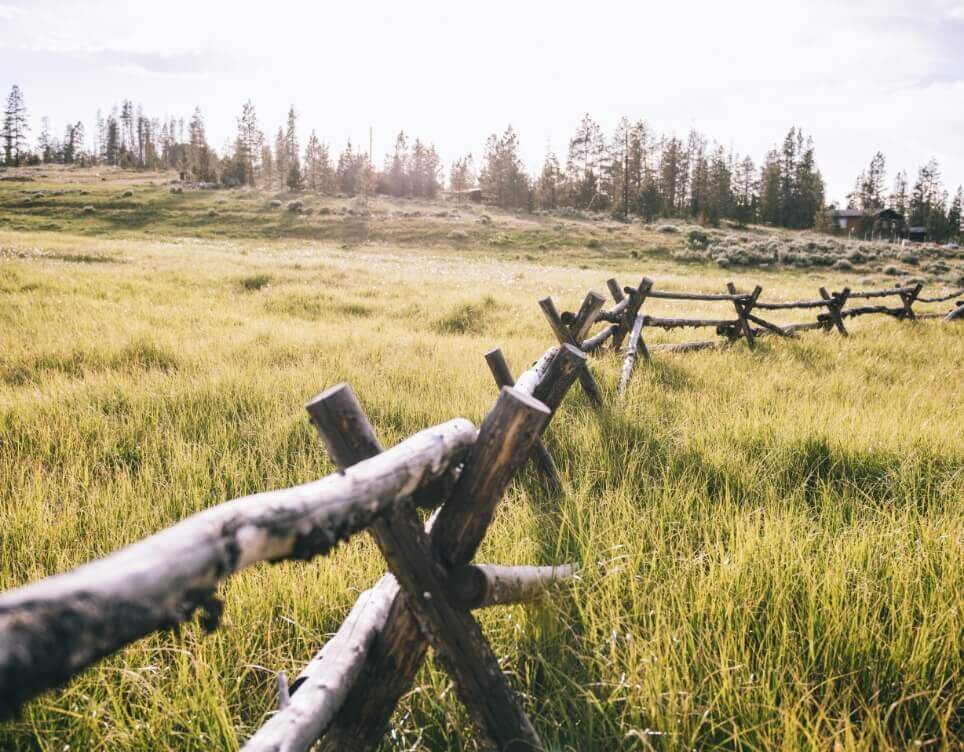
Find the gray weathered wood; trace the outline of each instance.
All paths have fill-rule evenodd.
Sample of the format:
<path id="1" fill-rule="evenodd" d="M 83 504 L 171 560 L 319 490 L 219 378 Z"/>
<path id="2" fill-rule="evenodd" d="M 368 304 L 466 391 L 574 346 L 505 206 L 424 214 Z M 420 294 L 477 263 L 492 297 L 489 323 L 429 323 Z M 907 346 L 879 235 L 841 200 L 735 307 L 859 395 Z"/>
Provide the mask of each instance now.
<path id="1" fill-rule="evenodd" d="M 392 576 L 386 576 L 374 587 L 362 593 L 336 633 L 303 670 L 291 686 L 288 704 L 266 721 L 243 747 L 243 752 L 307 752 L 329 726 L 361 672 L 380 627 L 384 626 L 392 601 L 400 589 Z"/>
<path id="2" fill-rule="evenodd" d="M 550 489 L 554 492 L 558 492 L 563 488 L 557 468 L 551 455 L 541 439 L 536 440 L 533 450 L 532 457 Z M 515 382 L 510 369 L 500 349 L 496 348 L 485 353 L 485 359 L 489 368 L 498 387 L 515 387 Z"/>
<path id="3" fill-rule="evenodd" d="M 648 297 L 661 299 L 682 300 L 717 301 L 725 301 L 742 300 L 749 296 L 745 294 L 724 294 L 702 293 L 679 292 L 651 289 L 648 293 Z"/>
<path id="4" fill-rule="evenodd" d="M 625 306 L 617 320 L 619 328 L 614 334 L 612 340 L 613 350 L 617 351 L 621 349 L 623 341 L 635 323 L 638 313 L 653 286 L 653 281 L 647 277 L 642 277 L 638 288 L 625 288 L 628 297 L 625 301 Z"/>
<path id="5" fill-rule="evenodd" d="M 592 337 L 582 341 L 580 349 L 587 353 L 592 353 L 599 349 L 609 338 L 613 336 L 620 326 L 614 323 L 608 326 Z"/>
<path id="6" fill-rule="evenodd" d="M 905 317 L 912 320 L 916 317 L 912 307 L 918 297 L 923 285 L 918 282 L 910 292 L 901 292 L 900 296 L 905 312 Z"/>
<path id="7" fill-rule="evenodd" d="M 578 348 L 578 343 L 569 328 L 562 321 L 551 298 L 547 297 L 539 301 L 540 307 L 543 311 L 556 337 L 561 345 L 569 345 Z M 591 403 L 597 407 L 602 406 L 603 402 L 602 394 L 596 381 L 585 363 L 578 373 L 579 381 Z"/>
<path id="8" fill-rule="evenodd" d="M 672 352 L 686 352 L 707 349 L 711 349 L 719 346 L 720 342 L 713 340 L 699 341 L 680 343 L 671 343 L 652 345 L 653 351 Z"/>
<path id="9" fill-rule="evenodd" d="M 932 303 L 945 302 L 951 300 L 964 294 L 964 288 L 962 288 L 940 296 L 936 296 L 928 298 L 918 296 L 917 301 L 924 303 Z"/>
<path id="10" fill-rule="evenodd" d="M 535 601 L 550 587 L 574 577 L 577 568 L 571 564 L 552 566 L 505 566 L 485 564 L 481 565 L 467 565 L 453 569 L 449 574 L 447 583 L 449 598 L 463 610 Z"/>
<path id="11" fill-rule="evenodd" d="M 437 514 L 430 536 L 437 555 L 450 567 L 468 563 L 475 553 L 503 491 L 526 458 L 546 418 L 544 411 L 531 409 L 517 398 L 517 390 L 503 390 L 496 406 L 484 420 L 452 497 Z M 399 699 L 410 687 L 425 655 L 426 643 L 416 619 L 401 597 L 396 597 L 369 653 L 361 674 L 320 743 L 319 749 L 329 752 L 367 750 L 378 743 Z M 544 373 L 550 372 L 559 358 L 550 356 Z"/>
<path id="12" fill-rule="evenodd" d="M 731 319 L 710 319 L 680 318 L 662 318 L 647 316 L 645 318 L 645 326 L 667 329 L 682 328 L 689 328 L 738 326 L 739 321 Z"/>
<path id="13" fill-rule="evenodd" d="M 637 355 L 640 351 L 640 343 L 642 340 L 641 332 L 646 318 L 643 314 L 638 314 L 634 323 L 626 350 L 626 354 L 617 390 L 618 396 L 623 396 L 629 384 L 635 365 Z M 647 360 L 651 357 L 643 344 L 642 352 Z"/>
<path id="14" fill-rule="evenodd" d="M 625 296 L 616 279 L 614 278 L 609 278 L 606 283 L 615 303 L 619 303 L 625 299 Z"/>
<path id="15" fill-rule="evenodd" d="M 964 302 L 962 302 L 957 304 L 956 308 L 947 313 L 944 317 L 942 321 L 949 322 L 961 319 L 964 319 Z"/>
<path id="16" fill-rule="evenodd" d="M 297 487 L 237 499 L 206 510 L 110 556 L 0 596 L 0 715 L 12 715 L 22 702 L 62 682 L 103 657 L 152 632 L 186 621 L 199 606 L 207 608 L 214 628 L 220 605 L 213 595 L 218 582 L 256 562 L 311 558 L 325 553 L 427 483 L 438 478 L 465 456 L 477 436 L 473 425 L 460 419 L 420 432 L 381 455 L 341 473 Z"/>
<path id="17" fill-rule="evenodd" d="M 483 734 L 487 736 L 496 749 L 531 750 L 543 748 L 540 741 L 508 683 L 478 624 L 471 615 L 455 607 L 447 597 L 447 569 L 436 556 L 432 543 L 414 509 L 400 504 L 388 515 L 373 522 L 369 529 L 396 580 L 406 593 L 406 601 L 418 620 L 422 635 L 427 639 L 453 681 L 458 695 Z M 312 420 L 328 446 L 338 448 L 340 465 L 347 458 L 364 459 L 382 450 L 357 400 L 347 385 L 340 386 L 328 391 L 308 405 Z M 499 404 L 515 406 L 516 411 L 506 414 L 506 422 L 520 413 L 533 416 L 534 440 L 551 411 L 530 396 L 503 386 Z M 438 521 L 451 520 L 451 515 L 439 514 Z M 488 526 L 488 519 L 476 523 Z"/>
<path id="18" fill-rule="evenodd" d="M 791 338 L 794 336 L 792 332 L 786 328 L 765 320 L 753 314 L 748 314 L 747 319 L 752 322 L 757 324 L 770 332 L 786 338 Z"/>
<path id="19" fill-rule="evenodd" d="M 912 292 L 916 286 L 907 286 L 905 287 L 896 287 L 883 290 L 876 290 L 860 292 L 860 291 L 850 293 L 849 297 L 855 299 L 861 299 L 882 297 L 895 296 L 899 296 L 904 293 Z"/>
<path id="20" fill-rule="evenodd" d="M 828 307 L 828 300 L 820 300 L 799 301 L 787 302 L 774 302 L 758 301 L 754 307 L 764 310 L 775 310 L 798 309 Z"/>
<path id="21" fill-rule="evenodd" d="M 828 302 L 828 313 L 829 319 L 843 336 L 848 336 L 848 333 L 843 323 L 841 313 L 850 293 L 849 287 L 839 293 L 835 293 L 831 296 L 824 287 L 820 287 L 819 292 L 822 298 Z"/>
<path id="22" fill-rule="evenodd" d="M 739 299 L 734 299 L 733 304 L 739 320 L 739 324 L 747 341 L 748 345 L 752 350 L 755 346 L 753 330 L 749 323 L 748 318 L 762 290 L 761 286 L 757 285 L 749 296 Z M 728 281 L 727 288 L 730 294 L 736 296 L 737 292 L 734 283 Z"/>
<path id="23" fill-rule="evenodd" d="M 605 302 L 605 297 L 591 290 L 586 296 L 569 329 L 573 339 L 573 343 L 577 346 L 586 338 Z"/>

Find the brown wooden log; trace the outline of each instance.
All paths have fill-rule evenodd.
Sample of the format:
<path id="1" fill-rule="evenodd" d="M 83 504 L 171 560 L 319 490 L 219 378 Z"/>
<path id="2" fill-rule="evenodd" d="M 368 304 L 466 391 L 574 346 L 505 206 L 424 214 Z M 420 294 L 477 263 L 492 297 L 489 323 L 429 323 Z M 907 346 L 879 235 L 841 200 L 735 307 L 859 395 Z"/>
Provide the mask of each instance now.
<path id="1" fill-rule="evenodd" d="M 572 346 L 578 348 L 578 344 L 569 328 L 562 322 L 551 298 L 547 297 L 538 302 L 560 344 Z M 579 371 L 578 376 L 581 386 L 592 404 L 597 407 L 602 407 L 603 400 L 600 388 L 585 363 Z"/>
<path id="2" fill-rule="evenodd" d="M 311 558 L 328 552 L 341 541 L 365 527 L 423 485 L 442 476 L 452 464 L 461 460 L 475 441 L 476 431 L 468 421 L 458 419 L 416 434 L 389 451 L 348 470 L 305 485 L 243 497 L 203 511 L 167 529 L 107 557 L 0 596 L 0 715 L 9 716 L 25 701 L 69 678 L 103 657 L 148 634 L 187 621 L 199 606 L 208 609 L 208 627 L 215 628 L 221 604 L 212 596 L 219 581 L 256 562 Z"/>
<path id="3" fill-rule="evenodd" d="M 243 747 L 243 752 L 307 752 L 330 724 L 360 674 L 377 635 L 384 626 L 390 607 L 400 588 L 392 575 L 385 575 L 376 586 L 362 593 L 337 631 L 291 685 L 289 702 L 268 720 Z M 448 597 L 462 610 L 536 601 L 552 586 L 571 580 L 577 572 L 573 564 L 541 567 L 511 567 L 483 564 L 458 567 L 449 573 L 446 583 Z"/>
<path id="4" fill-rule="evenodd" d="M 762 287 L 758 285 L 749 296 L 740 300 L 734 299 L 733 304 L 738 317 L 740 327 L 742 330 L 747 341 L 749 348 L 753 349 L 755 345 L 753 331 L 747 318 L 762 291 Z M 726 287 L 731 295 L 737 295 L 736 287 L 732 282 L 728 282 Z"/>
<path id="5" fill-rule="evenodd" d="M 828 307 L 828 300 L 820 299 L 822 300 L 799 301 L 771 303 L 773 302 L 758 301 L 754 307 L 765 310 L 805 309 L 810 308 Z"/>
<path id="6" fill-rule="evenodd" d="M 653 327 L 666 329 L 683 328 L 720 327 L 739 327 L 739 321 L 727 319 L 690 319 L 662 318 L 646 316 L 644 324 L 648 327 Z"/>
<path id="7" fill-rule="evenodd" d="M 613 335 L 612 343 L 614 351 L 619 351 L 626 336 L 630 331 L 634 324 L 639 311 L 652 288 L 654 282 L 647 277 L 643 277 L 636 289 L 626 287 L 625 291 L 628 295 L 626 305 L 620 314 L 617 323 L 621 326 Z"/>
<path id="8" fill-rule="evenodd" d="M 441 560 L 451 566 L 465 564 L 474 556 L 494 509 L 506 486 L 525 460 L 535 439 L 546 420 L 545 413 L 517 399 L 517 390 L 503 390 L 496 406 L 484 420 L 452 497 L 438 513 L 430 535 L 434 547 Z M 426 644 L 416 619 L 400 597 L 396 597 L 368 655 L 362 672 L 320 743 L 319 748 L 327 752 L 367 750 L 379 743 L 392 712 L 400 698 L 410 687 L 425 655 Z M 560 359 L 549 358 L 550 364 Z"/>
<path id="9" fill-rule="evenodd" d="M 702 293 L 677 292 L 661 290 L 650 290 L 647 296 L 654 298 L 676 300 L 722 301 L 745 300 L 749 296 L 745 294 L 724 294 Z"/>
<path id="10" fill-rule="evenodd" d="M 923 286 L 921 283 L 917 283 L 910 292 L 901 292 L 900 296 L 905 313 L 905 317 L 912 320 L 915 319 L 915 314 L 912 307 L 920 292 Z"/>
<path id="11" fill-rule="evenodd" d="M 587 353 L 592 353 L 599 349 L 607 340 L 615 334 L 619 327 L 619 324 L 611 324 L 605 328 L 591 338 L 582 341 L 580 349 Z"/>
<path id="12" fill-rule="evenodd" d="M 907 311 L 905 307 L 890 307 L 883 305 L 854 306 L 840 312 L 843 318 L 855 318 L 859 316 L 874 314 L 879 314 L 888 315 L 901 320 L 907 317 Z"/>
<path id="13" fill-rule="evenodd" d="M 454 682 L 457 693 L 482 734 L 486 735 L 497 749 L 533 750 L 543 748 L 517 697 L 510 687 L 478 624 L 470 614 L 456 608 L 447 596 L 447 569 L 436 556 L 432 543 L 414 509 L 400 504 L 392 513 L 372 523 L 370 530 L 389 568 L 406 594 L 406 603 L 414 613 L 424 636 L 434 648 L 436 655 Z M 343 384 L 322 394 L 308 405 L 312 420 L 327 445 L 336 447 L 342 461 L 350 456 L 348 447 L 359 460 L 381 451 L 373 430 L 349 387 Z M 527 414 L 535 418 L 530 447 L 551 411 L 531 397 L 503 386 L 499 403 L 514 405 L 514 415 Z M 481 527 L 480 539 L 490 521 L 486 519 L 475 522 Z M 438 520 L 451 519 L 440 513 Z"/>
<path id="14" fill-rule="evenodd" d="M 500 605 L 507 605 L 534 601 L 544 595 L 547 589 L 556 584 L 574 578 L 576 570 L 575 565 L 570 564 L 554 566 L 504 566 L 485 564 L 481 565 L 467 565 L 453 569 L 449 574 L 447 583 L 449 599 L 464 610 Z"/>
<path id="15" fill-rule="evenodd" d="M 918 296 L 917 301 L 924 303 L 932 303 L 945 302 L 951 300 L 964 294 L 964 288 L 962 288 L 949 293 L 939 296 L 927 298 Z"/>
<path id="16" fill-rule="evenodd" d="M 629 298 L 624 297 L 621 301 L 611 308 L 607 310 L 600 311 L 597 316 L 597 321 L 604 321 L 608 323 L 620 323 L 624 316 L 625 312 L 631 301 Z"/>
<path id="17" fill-rule="evenodd" d="M 605 302 L 605 297 L 591 290 L 586 296 L 569 329 L 572 336 L 572 344 L 578 346 L 586 338 Z"/>
<path id="18" fill-rule="evenodd" d="M 642 338 L 642 328 L 647 317 L 639 313 L 636 318 L 630 335 L 620 379 L 617 389 L 618 396 L 623 396 L 629 384 L 634 369 Z M 649 353 L 644 344 L 642 349 L 647 360 L 649 360 Z"/>
<path id="19" fill-rule="evenodd" d="M 791 338 L 795 335 L 788 329 L 767 321 L 753 314 L 748 314 L 747 319 L 759 325 L 764 329 L 770 332 L 786 338 Z"/>
<path id="20" fill-rule="evenodd" d="M 878 290 L 859 292 L 851 292 L 849 297 L 855 299 L 861 299 L 882 297 L 895 296 L 899 296 L 903 293 L 907 293 L 911 292 L 916 288 L 913 286 L 897 287 L 884 290 Z"/>
<path id="21" fill-rule="evenodd" d="M 828 302 L 828 314 L 829 320 L 838 330 L 844 337 L 849 335 L 843 323 L 841 312 L 849 296 L 850 292 L 849 288 L 845 288 L 841 293 L 835 293 L 831 296 L 824 287 L 820 287 L 819 292 L 822 298 Z"/>
<path id="22" fill-rule="evenodd" d="M 360 596 L 336 633 L 307 665 L 290 687 L 288 704 L 266 721 L 243 747 L 243 752 L 307 752 L 329 726 L 360 675 L 375 640 L 386 620 L 393 600 L 400 590 L 393 576 L 388 575 Z"/>
<path id="23" fill-rule="evenodd" d="M 615 303 L 619 303 L 625 299 L 625 296 L 616 279 L 614 278 L 609 278 L 606 283 Z"/>
<path id="24" fill-rule="evenodd" d="M 799 331 L 804 331 L 820 329 L 826 329 L 830 322 L 828 322 L 819 320 L 815 322 L 806 322 L 790 324 L 783 327 L 785 331 L 792 333 Z"/>
<path id="25" fill-rule="evenodd" d="M 563 488 L 557 468 L 551 455 L 541 439 L 537 439 L 531 456 L 541 474 L 552 492 L 558 492 Z M 508 364 L 499 348 L 496 348 L 485 353 L 485 359 L 498 387 L 515 387 L 515 382 Z"/>
<path id="26" fill-rule="evenodd" d="M 718 347 L 720 342 L 713 340 L 707 341 L 700 341 L 681 343 L 669 343 L 653 345 L 651 349 L 655 351 L 670 352 L 687 352 L 713 348 Z"/>

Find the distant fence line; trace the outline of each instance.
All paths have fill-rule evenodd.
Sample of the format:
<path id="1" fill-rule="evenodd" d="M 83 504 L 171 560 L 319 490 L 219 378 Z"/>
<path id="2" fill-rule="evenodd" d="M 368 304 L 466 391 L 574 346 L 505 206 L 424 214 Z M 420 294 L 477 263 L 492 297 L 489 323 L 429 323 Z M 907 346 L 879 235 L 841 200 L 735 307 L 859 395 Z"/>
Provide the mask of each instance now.
<path id="1" fill-rule="evenodd" d="M 588 366 L 587 353 L 598 353 L 606 342 L 625 356 L 617 392 L 624 394 L 639 356 L 652 358 L 642 332 L 647 328 L 713 327 L 728 342 L 743 338 L 751 348 L 762 334 L 789 337 L 804 329 L 836 330 L 846 336 L 844 319 L 874 312 L 912 320 L 914 302 L 945 302 L 964 291 L 922 299 L 920 285 L 875 291 L 820 291 L 820 299 L 781 303 L 760 301 L 761 286 L 742 294 L 730 283 L 725 294 L 655 290 L 653 281 L 644 277 L 636 288 L 606 282 L 615 304 L 604 311 L 605 297 L 591 290 L 577 312 L 559 312 L 550 297 L 538 302 L 558 342 L 516 380 L 498 348 L 484 355 L 500 394 L 478 429 L 460 417 L 420 432 L 384 451 L 350 386 L 341 383 L 308 402 L 308 415 L 339 471 L 312 483 L 232 500 L 203 511 L 107 557 L 0 595 L 0 719 L 16 715 L 25 703 L 144 636 L 189 621 L 197 611 L 206 630 L 216 629 L 223 606 L 215 595 L 218 583 L 254 563 L 309 559 L 326 553 L 362 530 L 370 531 L 390 571 L 360 596 L 339 629 L 291 684 L 279 673 L 279 707 L 243 746 L 249 752 L 304 752 L 320 741 L 319 750 L 368 750 L 378 745 L 402 696 L 409 691 L 430 645 L 487 746 L 512 751 L 545 749 L 471 611 L 477 608 L 532 601 L 577 574 L 575 563 L 548 567 L 472 565 L 506 488 L 530 457 L 551 491 L 563 488 L 558 469 L 540 437 L 576 379 L 594 408 L 604 407 L 603 392 Z M 735 319 L 656 318 L 640 311 L 646 299 L 723 302 L 733 306 Z M 820 308 L 816 321 L 780 326 L 753 312 Z M 848 300 L 899 297 L 901 306 L 871 305 L 846 309 Z M 690 342 L 660 347 L 681 352 L 713 346 L 716 342 Z M 436 509 L 427 525 L 422 523 L 416 507 Z M 944 319 L 964 318 L 964 299 Z M 589 332 L 599 322 L 607 325 L 593 336 Z"/>
<path id="2" fill-rule="evenodd" d="M 763 288 L 757 284 L 750 293 L 740 293 L 732 282 L 727 283 L 727 293 L 703 293 L 654 289 L 654 281 L 644 276 L 637 287 L 621 287 L 615 278 L 608 279 L 607 284 L 615 305 L 604 311 L 605 298 L 593 290 L 587 294 L 579 311 L 559 314 L 551 298 L 544 298 L 538 302 L 559 342 L 577 342 L 584 352 L 597 353 L 609 339 L 614 350 L 623 352 L 624 360 L 617 392 L 622 396 L 628 387 L 638 359 L 651 360 L 651 349 L 682 352 L 716 347 L 720 341 L 710 340 L 648 346 L 643 335 L 645 328 L 677 329 L 711 327 L 728 343 L 744 338 L 750 348 L 754 348 L 756 337 L 770 335 L 791 338 L 799 331 L 821 329 L 827 332 L 835 329 L 844 336 L 849 335 L 843 320 L 869 314 L 885 314 L 900 320 L 942 317 L 946 322 L 964 318 L 964 288 L 928 298 L 920 297 L 923 284 L 879 290 L 853 291 L 847 287 L 831 293 L 821 286 L 818 299 L 783 302 L 760 301 Z M 640 311 L 646 299 L 731 303 L 736 318 L 672 318 L 652 316 Z M 825 309 L 812 321 L 781 325 L 762 318 L 753 311 L 779 311 L 797 309 Z M 914 313 L 914 302 L 932 303 L 945 302 L 961 297 L 949 313 Z M 899 297 L 900 306 L 870 305 L 846 307 L 849 300 Z M 595 322 L 609 322 L 607 326 L 593 336 L 587 336 Z M 628 345 L 623 350 L 622 342 L 629 335 Z"/>

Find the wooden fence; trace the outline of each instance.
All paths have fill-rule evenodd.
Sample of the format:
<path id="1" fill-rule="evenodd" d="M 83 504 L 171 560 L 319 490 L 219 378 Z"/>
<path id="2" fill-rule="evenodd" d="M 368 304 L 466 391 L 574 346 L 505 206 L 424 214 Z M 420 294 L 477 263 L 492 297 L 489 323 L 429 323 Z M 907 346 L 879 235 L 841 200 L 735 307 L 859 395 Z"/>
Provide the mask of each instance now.
<path id="1" fill-rule="evenodd" d="M 576 576 L 575 564 L 550 567 L 478 565 L 471 564 L 508 484 L 530 457 L 551 490 L 561 488 L 559 471 L 540 437 L 576 379 L 594 408 L 603 408 L 603 394 L 588 366 L 587 353 L 600 352 L 607 341 L 625 356 L 618 392 L 626 390 L 638 357 L 651 358 L 643 328 L 712 327 L 730 342 L 743 337 L 752 348 L 758 335 L 790 336 L 802 329 L 846 330 L 843 319 L 873 313 L 914 319 L 913 303 L 949 301 L 963 292 L 921 299 L 921 286 L 864 292 L 820 290 L 820 299 L 782 303 L 761 302 L 761 287 L 741 294 L 731 282 L 724 294 L 659 291 L 647 277 L 634 288 L 607 281 L 615 305 L 604 311 L 605 297 L 590 291 L 578 311 L 559 313 L 550 297 L 538 302 L 558 342 L 516 380 L 499 349 L 485 355 L 500 395 L 478 428 L 462 418 L 423 430 L 385 451 L 350 388 L 341 383 L 307 403 L 308 414 L 339 471 L 317 481 L 224 502 L 100 560 L 0 595 L 0 719 L 16 714 L 26 702 L 148 634 L 178 626 L 199 612 L 203 628 L 216 629 L 223 604 L 216 597 L 217 584 L 254 563 L 309 559 L 325 554 L 364 529 L 372 535 L 390 572 L 359 597 L 342 625 L 291 684 L 279 673 L 279 707 L 243 747 L 250 752 L 296 752 L 318 745 L 321 750 L 366 750 L 379 744 L 400 698 L 409 690 L 430 645 L 486 744 L 498 750 L 544 750 L 471 610 L 533 600 L 554 584 Z M 718 302 L 733 309 L 733 318 L 659 318 L 641 312 L 646 299 Z M 778 326 L 754 312 L 818 308 L 817 321 Z M 847 308 L 848 300 L 899 297 L 901 306 L 870 305 Z M 699 349 L 715 342 L 663 346 L 675 350 Z M 416 508 L 436 510 L 424 525 Z M 963 300 L 946 318 L 962 318 Z M 607 326 L 590 336 L 599 321 Z"/>
<path id="2" fill-rule="evenodd" d="M 751 292 L 740 293 L 731 281 L 725 293 L 698 293 L 655 289 L 653 280 L 644 277 L 637 287 L 621 287 L 615 278 L 606 283 L 614 302 L 614 306 L 604 311 L 605 298 L 594 291 L 589 292 L 578 312 L 566 312 L 559 314 L 551 298 L 540 299 L 539 304 L 559 341 L 578 345 L 585 353 L 597 353 L 610 339 L 613 350 L 622 352 L 625 357 L 617 391 L 621 395 L 626 392 L 639 357 L 650 361 L 652 350 L 687 351 L 711 348 L 721 343 L 718 339 L 648 346 L 643 335 L 645 329 L 713 328 L 726 343 L 744 339 L 752 350 L 757 337 L 771 335 L 790 338 L 800 331 L 819 329 L 848 335 L 844 320 L 870 314 L 885 314 L 900 320 L 942 316 L 947 321 L 964 318 L 964 289 L 928 298 L 921 297 L 922 284 L 872 291 L 853 291 L 846 287 L 838 292 L 829 292 L 823 287 L 819 288 L 819 298 L 786 302 L 761 301 L 762 286 L 756 285 Z M 647 299 L 682 301 L 716 302 L 733 308 L 733 318 L 671 318 L 648 315 L 641 310 Z M 779 325 L 762 317 L 759 312 L 768 312 L 811 309 L 819 310 L 815 320 Z M 959 298 L 954 309 L 945 314 L 933 313 L 917 314 L 913 309 L 914 302 L 935 303 L 950 301 Z M 853 300 L 899 298 L 900 305 L 864 305 L 847 307 Z M 586 371 L 582 378 L 583 385 L 593 402 L 598 389 Z M 597 321 L 609 324 L 594 335 L 588 335 Z M 626 347 L 622 346 L 627 334 L 630 338 Z"/>

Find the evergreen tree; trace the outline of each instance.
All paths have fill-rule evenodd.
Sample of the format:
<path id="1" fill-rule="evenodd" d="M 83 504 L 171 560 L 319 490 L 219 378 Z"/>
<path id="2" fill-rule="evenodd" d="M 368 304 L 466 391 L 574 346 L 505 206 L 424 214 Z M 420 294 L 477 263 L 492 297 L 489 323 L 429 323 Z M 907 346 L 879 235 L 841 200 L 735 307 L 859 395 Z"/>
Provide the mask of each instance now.
<path id="1" fill-rule="evenodd" d="M 2 136 L 4 144 L 5 164 L 9 166 L 18 166 L 24 161 L 28 154 L 27 137 L 29 126 L 27 119 L 27 112 L 22 92 L 17 84 L 13 86 L 7 99 L 4 114 Z"/>
<path id="2" fill-rule="evenodd" d="M 556 209 L 559 203 L 563 177 L 558 159 L 550 149 L 546 155 L 542 171 L 536 185 L 536 203 L 540 208 L 549 210 Z"/>
<path id="3" fill-rule="evenodd" d="M 477 177 L 475 173 L 473 157 L 471 153 L 463 157 L 455 160 L 451 166 L 449 176 L 449 189 L 456 194 L 473 188 L 477 183 Z M 460 202 L 464 201 L 464 195 L 459 195 L 458 199 Z"/>
<path id="4" fill-rule="evenodd" d="M 964 236 L 964 226 L 962 223 L 964 216 L 962 213 L 964 201 L 964 193 L 961 186 L 958 187 L 947 214 L 948 238 L 952 240 L 961 240 Z"/>
<path id="5" fill-rule="evenodd" d="M 301 190 L 302 185 L 302 179 L 300 161 L 300 149 L 296 133 L 297 117 L 293 106 L 291 106 L 287 118 L 287 125 L 284 135 L 284 147 L 286 163 L 286 186 L 293 191 Z"/>
<path id="6" fill-rule="evenodd" d="M 518 137 L 510 124 L 500 138 L 493 133 L 487 141 L 479 180 L 484 200 L 504 208 L 521 208 L 529 206 L 530 198 L 529 181 L 519 155 Z"/>

